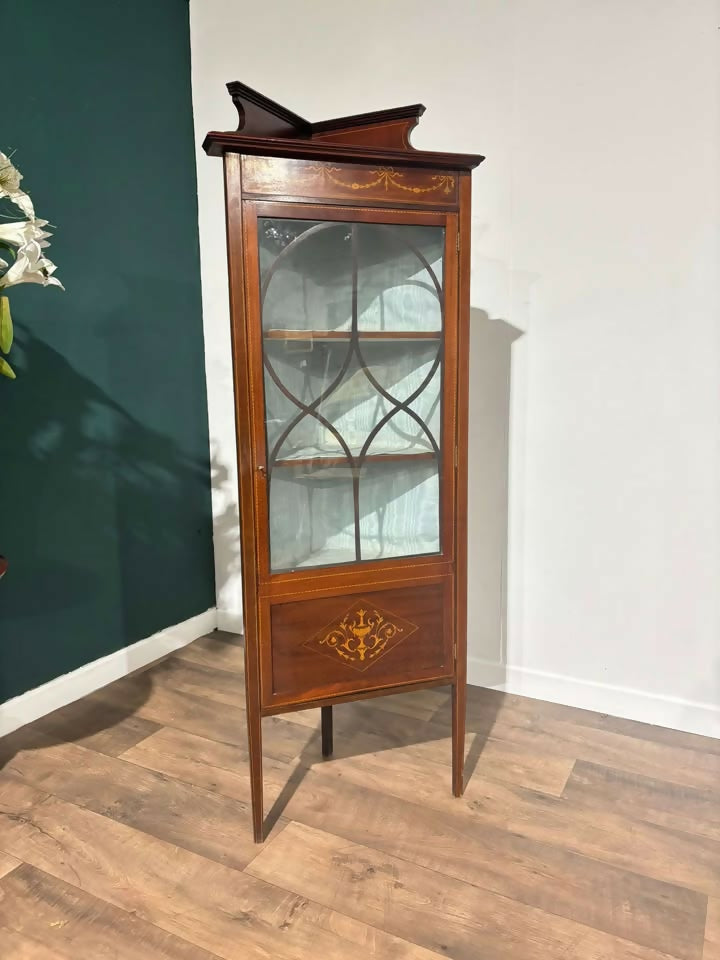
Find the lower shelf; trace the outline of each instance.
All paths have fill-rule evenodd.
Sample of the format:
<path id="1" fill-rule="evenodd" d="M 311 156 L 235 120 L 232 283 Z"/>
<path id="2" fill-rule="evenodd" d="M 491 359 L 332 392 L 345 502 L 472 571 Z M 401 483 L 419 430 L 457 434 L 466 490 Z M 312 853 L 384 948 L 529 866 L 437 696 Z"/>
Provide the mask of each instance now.
<path id="1" fill-rule="evenodd" d="M 363 562 L 390 559 L 400 557 L 418 557 L 438 554 L 437 539 L 425 539 L 418 537 L 405 537 L 401 543 L 380 545 L 375 537 L 365 540 L 361 538 L 360 545 Z M 354 564 L 355 560 L 346 548 L 333 548 L 329 547 L 314 552 L 312 556 L 296 564 L 293 570 L 308 569 L 319 567 Z"/>

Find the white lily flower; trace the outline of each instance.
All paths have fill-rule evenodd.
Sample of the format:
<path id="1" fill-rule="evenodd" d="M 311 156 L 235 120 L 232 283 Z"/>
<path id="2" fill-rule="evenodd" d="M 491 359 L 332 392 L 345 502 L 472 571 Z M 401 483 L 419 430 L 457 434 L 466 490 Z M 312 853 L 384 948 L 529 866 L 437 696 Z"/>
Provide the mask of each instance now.
<path id="1" fill-rule="evenodd" d="M 4 275 L 0 277 L 0 293 L 4 293 L 6 289 L 24 282 L 40 283 L 44 286 L 53 285 L 64 288 L 58 279 L 52 276 L 56 269 L 56 265 L 42 254 L 42 243 L 32 240 L 18 249 L 16 259 Z"/>
<path id="2" fill-rule="evenodd" d="M 4 296 L 5 291 L 14 286 L 26 282 L 57 286 L 65 290 L 59 280 L 53 276 L 57 266 L 43 254 L 43 250 L 49 246 L 48 238 L 52 235 L 46 228 L 49 222 L 35 217 L 34 207 L 28 195 L 20 189 L 21 174 L 4 153 L 0 152 L 0 200 L 7 198 L 20 209 L 27 219 L 0 223 L 0 248 L 9 250 L 14 259 L 11 265 L 0 257 L 0 354 L 7 353 L 10 349 L 13 341 L 12 322 L 10 315 L 9 298 Z M 8 362 L 0 355 L 0 374 L 15 380 L 15 374 Z M 0 578 L 5 571 L 2 557 L 0 557 Z"/>
<path id="3" fill-rule="evenodd" d="M 22 176 L 6 155 L 0 151 L 0 199 L 7 197 L 25 213 L 31 219 L 35 218 L 34 208 L 30 198 L 19 186 Z"/>
<path id="4" fill-rule="evenodd" d="M 17 247 L 32 240 L 38 240 L 42 246 L 48 246 L 45 240 L 53 234 L 43 229 L 49 222 L 39 219 L 33 220 L 14 221 L 7 223 L 0 223 L 0 240 Z"/>
<path id="5" fill-rule="evenodd" d="M 0 240 L 16 248 L 15 260 L 6 273 L 0 275 L 0 291 L 23 282 L 31 282 L 58 286 L 64 289 L 60 281 L 51 277 L 57 267 L 41 253 L 49 244 L 47 239 L 52 234 L 44 229 L 48 222 L 41 219 L 0 223 Z M 0 270 L 8 268 L 8 264 L 4 260 L 0 262 Z"/>

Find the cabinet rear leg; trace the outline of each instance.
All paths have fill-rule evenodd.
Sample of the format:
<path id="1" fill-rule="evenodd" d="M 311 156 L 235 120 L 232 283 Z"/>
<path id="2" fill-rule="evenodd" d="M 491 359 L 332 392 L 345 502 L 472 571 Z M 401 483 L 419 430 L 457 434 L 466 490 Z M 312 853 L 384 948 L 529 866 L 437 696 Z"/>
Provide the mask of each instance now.
<path id="1" fill-rule="evenodd" d="M 322 749 L 322 755 L 325 759 L 331 757 L 333 752 L 333 723 L 332 706 L 323 706 L 321 709 L 321 727 Z"/>

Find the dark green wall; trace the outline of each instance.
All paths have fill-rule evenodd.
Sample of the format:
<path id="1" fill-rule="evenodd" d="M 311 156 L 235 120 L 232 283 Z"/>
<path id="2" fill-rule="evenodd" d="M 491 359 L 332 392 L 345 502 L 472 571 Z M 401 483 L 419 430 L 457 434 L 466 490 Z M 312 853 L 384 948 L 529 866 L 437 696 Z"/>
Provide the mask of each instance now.
<path id="1" fill-rule="evenodd" d="M 12 290 L 11 301 L 18 343 L 10 355 L 19 376 L 13 383 L 0 376 L 0 552 L 10 559 L 10 571 L 0 582 L 0 702 L 214 605 L 208 438 L 201 308 L 187 0 L 61 0 L 24 0 L 3 5 L 1 151 L 12 151 L 39 214 L 57 227 L 50 252 L 67 292 L 25 284 Z"/>

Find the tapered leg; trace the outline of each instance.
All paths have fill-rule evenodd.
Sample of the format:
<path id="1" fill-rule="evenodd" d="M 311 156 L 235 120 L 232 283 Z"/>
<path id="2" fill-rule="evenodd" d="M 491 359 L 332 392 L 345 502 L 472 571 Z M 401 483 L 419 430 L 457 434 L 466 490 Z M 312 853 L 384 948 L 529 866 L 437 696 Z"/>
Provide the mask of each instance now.
<path id="1" fill-rule="evenodd" d="M 466 719 L 466 683 L 464 677 L 458 677 L 452 688 L 452 784 L 453 794 L 457 797 L 463 796 L 464 788 L 465 731 Z"/>
<path id="2" fill-rule="evenodd" d="M 263 781 L 262 758 L 262 739 L 261 718 L 259 710 L 248 709 L 247 718 L 251 790 L 251 800 L 254 842 L 259 843 L 263 842 L 264 837 L 263 820 Z"/>
<path id="3" fill-rule="evenodd" d="M 326 758 L 332 756 L 333 750 L 333 723 L 332 706 L 325 706 L 321 708 L 321 725 L 322 747 L 322 755 Z"/>

